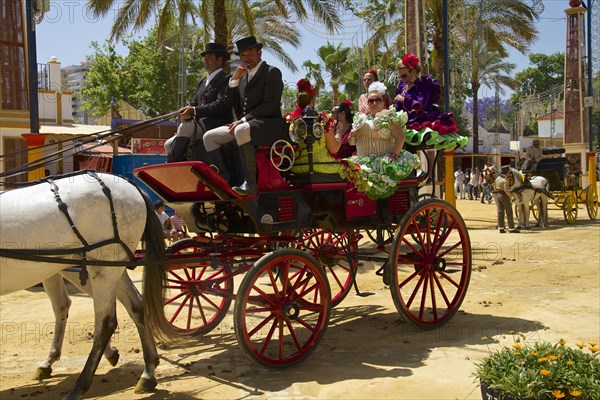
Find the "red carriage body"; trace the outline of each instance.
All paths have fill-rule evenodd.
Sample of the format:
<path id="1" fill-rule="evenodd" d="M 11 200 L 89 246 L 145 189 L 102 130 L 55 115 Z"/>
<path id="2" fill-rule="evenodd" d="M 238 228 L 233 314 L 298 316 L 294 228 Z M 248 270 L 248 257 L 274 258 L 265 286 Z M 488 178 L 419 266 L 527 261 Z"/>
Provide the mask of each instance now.
<path id="1" fill-rule="evenodd" d="M 427 329 L 442 325 L 452 318 L 462 303 L 469 283 L 471 267 L 471 248 L 467 229 L 459 213 L 449 203 L 433 198 L 418 201 L 418 188 L 428 177 L 412 178 L 401 182 L 393 195 L 383 200 L 372 200 L 341 178 L 316 174 L 297 176 L 282 173 L 274 167 L 267 148 L 257 152 L 259 193 L 254 196 L 240 196 L 229 188 L 225 180 L 207 164 L 195 161 L 146 166 L 135 170 L 134 174 L 186 220 L 189 230 L 200 234 L 195 238 L 175 242 L 168 249 L 170 277 L 164 304 L 166 317 L 178 329 L 197 335 L 206 334 L 219 325 L 235 298 L 234 325 L 237 338 L 243 349 L 252 360 L 265 367 L 287 367 L 302 361 L 314 350 L 325 332 L 331 309 L 346 297 L 354 285 L 359 259 L 381 262 L 381 272 L 399 312 L 413 325 Z M 389 232 L 391 248 L 383 257 L 360 251 L 358 244 L 360 237 L 359 230 Z M 234 294 L 234 277 L 243 273 L 243 280 Z M 430 171 L 435 168 L 429 154 Z"/>

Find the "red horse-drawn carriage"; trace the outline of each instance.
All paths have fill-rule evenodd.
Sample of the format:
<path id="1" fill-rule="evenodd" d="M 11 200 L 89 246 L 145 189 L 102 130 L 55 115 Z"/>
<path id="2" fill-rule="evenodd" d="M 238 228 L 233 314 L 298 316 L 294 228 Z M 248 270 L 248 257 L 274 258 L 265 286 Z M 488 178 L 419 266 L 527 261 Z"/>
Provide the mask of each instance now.
<path id="1" fill-rule="evenodd" d="M 205 163 L 192 161 L 147 166 L 134 170 L 135 175 L 148 186 L 185 219 L 189 230 L 199 234 L 194 238 L 177 241 L 168 248 L 169 280 L 164 301 L 164 312 L 170 323 L 180 330 L 196 335 L 207 334 L 222 321 L 235 299 L 234 326 L 239 345 L 254 362 L 267 367 L 287 367 L 302 361 L 315 349 L 326 330 L 332 308 L 341 302 L 356 285 L 356 273 L 362 259 L 380 264 L 384 282 L 389 286 L 396 307 L 409 323 L 425 329 L 438 327 L 451 319 L 459 308 L 466 294 L 471 272 L 471 244 L 463 219 L 454 207 L 438 198 L 418 200 L 418 188 L 429 176 L 412 177 L 401 182 L 392 196 L 381 200 L 371 200 L 338 175 L 313 173 L 293 175 L 288 168 L 293 162 L 294 145 L 281 141 L 266 149 L 257 149 L 259 194 L 252 196 L 241 196 L 231 190 L 224 179 Z M 373 248 L 359 249 L 360 230 L 396 230 L 390 252 L 379 253 Z M 311 136 L 321 134 L 309 122 L 293 124 L 293 135 L 305 140 L 309 152 Z M 434 171 L 436 156 L 428 151 L 429 170 Z M 237 275 L 242 281 L 233 282 Z"/>

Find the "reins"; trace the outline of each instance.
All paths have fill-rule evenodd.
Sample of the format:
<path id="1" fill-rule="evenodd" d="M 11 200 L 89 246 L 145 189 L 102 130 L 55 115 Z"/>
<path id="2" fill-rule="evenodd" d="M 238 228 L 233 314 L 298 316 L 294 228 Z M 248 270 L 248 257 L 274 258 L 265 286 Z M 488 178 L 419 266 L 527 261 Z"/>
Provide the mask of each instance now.
<path id="1" fill-rule="evenodd" d="M 73 143 L 74 139 L 71 138 L 26 149 L 3 155 L 0 155 L 0 162 L 7 157 L 12 157 L 32 151 L 39 151 L 49 147 L 69 142 L 71 143 L 69 146 L 45 155 L 33 161 L 29 162 L 11 170 L 0 173 L 0 186 L 5 186 L 9 184 L 4 179 L 17 176 L 72 157 L 76 150 L 84 144 L 95 143 L 88 150 L 129 137 L 134 133 L 148 126 L 152 126 L 169 119 L 177 115 L 178 111 L 146 120 L 125 125 L 110 131 L 102 131 L 77 137 L 77 140 L 84 138 L 89 138 L 81 142 Z M 121 133 L 121 135 L 111 138 L 110 137 Z M 10 185 L 18 185 L 18 183 L 10 183 Z M 98 140 L 103 140 L 103 142 L 97 143 Z"/>

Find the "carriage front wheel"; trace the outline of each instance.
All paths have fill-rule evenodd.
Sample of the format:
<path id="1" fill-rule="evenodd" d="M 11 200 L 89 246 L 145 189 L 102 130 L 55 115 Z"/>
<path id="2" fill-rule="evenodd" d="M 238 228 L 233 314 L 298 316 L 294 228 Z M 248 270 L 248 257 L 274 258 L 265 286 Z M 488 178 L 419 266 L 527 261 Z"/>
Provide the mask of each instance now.
<path id="1" fill-rule="evenodd" d="M 239 288 L 234 311 L 234 326 L 237 339 L 242 349 L 252 361 L 262 366 L 274 368 L 287 367 L 300 363 L 314 351 L 325 332 L 331 312 L 331 294 L 325 273 L 316 259 L 303 251 L 295 249 L 280 249 L 264 256 L 255 263 L 246 274 Z"/>
<path id="2" fill-rule="evenodd" d="M 436 199 L 428 199 L 413 206 L 403 217 L 393 245 L 389 265 L 390 291 L 396 307 L 408 322 L 417 327 L 427 329 L 440 326 L 449 321 L 458 310 L 466 294 L 470 278 L 472 262 L 470 241 L 466 225 L 457 210 L 447 202 Z"/>

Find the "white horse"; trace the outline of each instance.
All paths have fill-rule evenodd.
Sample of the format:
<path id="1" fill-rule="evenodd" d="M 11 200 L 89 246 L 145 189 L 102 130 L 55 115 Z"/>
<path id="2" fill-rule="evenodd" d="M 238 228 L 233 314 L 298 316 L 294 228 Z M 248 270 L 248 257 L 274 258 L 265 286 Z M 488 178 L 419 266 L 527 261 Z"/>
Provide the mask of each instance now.
<path id="1" fill-rule="evenodd" d="M 538 213 L 536 226 L 548 227 L 548 209 L 549 183 L 545 177 L 539 176 L 534 176 L 527 181 L 532 185 L 528 185 L 526 179 L 522 173 L 514 168 L 510 168 L 507 174 L 509 185 L 514 194 L 513 202 L 515 203 L 517 210 L 518 225 L 524 229 L 529 229 L 529 215 L 531 207 L 537 205 Z"/>
<path id="2" fill-rule="evenodd" d="M 161 227 L 150 200 L 132 184 L 114 175 L 87 173 L 46 180 L 33 186 L 4 192 L 0 195 L 0 295 L 27 288 L 42 282 L 52 302 L 56 323 L 50 354 L 38 369 L 35 376 L 39 380 L 49 376 L 53 362 L 59 359 L 70 301 L 66 292 L 61 274 L 71 280 L 83 280 L 78 286 L 93 297 L 95 320 L 93 345 L 85 366 L 67 399 L 80 399 L 89 388 L 103 352 L 107 355 L 111 364 L 116 362 L 114 350 L 110 345 L 110 339 L 116 328 L 116 297 L 123 303 L 138 329 L 144 355 L 145 369 L 136 386 L 136 392 L 148 392 L 156 387 L 155 369 L 159 362 L 154 338 L 165 340 L 175 337 L 172 328 L 165 319 L 162 307 L 162 291 L 165 278 L 164 247 Z M 125 263 L 133 259 L 133 254 L 139 243 L 143 233 L 146 240 L 146 246 L 143 290 L 144 302 L 125 271 Z M 61 271 L 70 266 L 83 266 L 83 273 L 74 275 Z M 58 258 L 72 262 L 68 264 L 54 262 Z"/>

